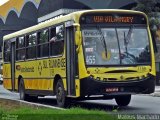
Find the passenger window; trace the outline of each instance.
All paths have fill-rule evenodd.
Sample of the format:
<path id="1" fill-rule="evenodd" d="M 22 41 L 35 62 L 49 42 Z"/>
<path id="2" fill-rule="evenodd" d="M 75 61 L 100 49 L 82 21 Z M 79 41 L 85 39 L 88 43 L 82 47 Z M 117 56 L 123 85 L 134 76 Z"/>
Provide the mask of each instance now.
<path id="1" fill-rule="evenodd" d="M 4 44 L 4 62 L 9 62 L 10 60 L 10 51 L 11 47 L 10 49 L 11 45 L 11 43 L 8 39 L 8 41 L 5 41 Z"/>
<path id="2" fill-rule="evenodd" d="M 50 30 L 50 36 L 51 34 L 50 39 L 50 54 L 51 56 L 55 56 L 62 55 L 64 50 L 64 29 L 63 25 L 61 25 L 56 27 L 55 27 Z"/>
<path id="3" fill-rule="evenodd" d="M 28 42 L 27 46 L 34 46 L 36 43 L 36 38 L 37 34 L 35 32 L 34 34 L 28 35 L 27 36 L 27 44 Z"/>
<path id="4" fill-rule="evenodd" d="M 49 43 L 48 42 L 49 38 L 49 34 L 48 29 L 46 30 L 40 31 L 38 34 L 38 57 L 45 57 L 49 56 Z"/>
<path id="5" fill-rule="evenodd" d="M 25 37 L 23 36 L 18 38 L 17 37 L 16 44 L 17 42 L 16 56 L 16 60 L 25 60 L 25 49 L 26 51 L 25 46 Z"/>
<path id="6" fill-rule="evenodd" d="M 32 33 L 34 34 L 28 35 L 26 37 L 26 42 L 27 40 L 26 44 L 27 42 L 26 55 L 27 59 L 31 59 L 36 58 L 36 45 L 37 33 Z"/>
<path id="7" fill-rule="evenodd" d="M 16 55 L 16 60 L 25 60 L 25 49 L 20 49 L 15 52 L 17 52 Z"/>
<path id="8" fill-rule="evenodd" d="M 5 41 L 4 44 L 4 50 L 5 52 L 10 51 L 11 43 L 9 40 L 7 41 Z"/>
<path id="9" fill-rule="evenodd" d="M 17 45 L 17 48 L 20 48 L 25 47 L 25 37 L 24 36 L 22 37 L 17 38 L 17 43 L 16 41 Z"/>
<path id="10" fill-rule="evenodd" d="M 38 42 L 39 44 L 48 42 L 49 35 L 48 32 L 49 34 L 48 30 L 49 29 L 41 31 L 38 33 Z"/>

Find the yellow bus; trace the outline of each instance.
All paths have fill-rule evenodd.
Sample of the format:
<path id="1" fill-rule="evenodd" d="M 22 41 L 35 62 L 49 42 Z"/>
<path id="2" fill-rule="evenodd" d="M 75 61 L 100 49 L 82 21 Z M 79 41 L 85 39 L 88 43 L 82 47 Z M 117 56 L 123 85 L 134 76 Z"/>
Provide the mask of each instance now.
<path id="1" fill-rule="evenodd" d="M 61 107 L 68 105 L 69 101 L 73 99 L 77 100 L 96 99 L 114 99 L 119 106 L 126 106 L 130 103 L 131 95 L 140 93 L 147 94 L 154 92 L 155 84 L 155 61 L 152 41 L 149 27 L 147 17 L 144 13 L 135 11 L 125 10 L 109 10 L 103 9 L 101 10 L 89 10 L 79 11 L 43 22 L 35 26 L 27 28 L 11 34 L 4 36 L 3 45 L 3 79 L 4 87 L 9 90 L 20 92 L 20 100 L 36 100 L 39 96 L 56 95 L 57 104 Z"/>

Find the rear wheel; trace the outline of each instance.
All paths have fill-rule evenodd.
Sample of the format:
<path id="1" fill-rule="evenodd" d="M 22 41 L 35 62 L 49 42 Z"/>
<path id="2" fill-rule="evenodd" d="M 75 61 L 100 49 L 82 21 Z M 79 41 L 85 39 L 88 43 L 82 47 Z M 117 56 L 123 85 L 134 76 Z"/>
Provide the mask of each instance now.
<path id="1" fill-rule="evenodd" d="M 19 84 L 19 88 L 20 100 L 27 100 L 28 95 L 26 94 L 25 93 L 25 88 L 24 84 L 23 79 L 21 79 Z"/>
<path id="2" fill-rule="evenodd" d="M 115 97 L 115 100 L 119 107 L 120 106 L 125 106 L 129 105 L 129 104 L 131 100 L 131 95 L 123 95 Z"/>
<path id="3" fill-rule="evenodd" d="M 38 96 L 31 96 L 25 93 L 25 87 L 23 79 L 20 80 L 19 88 L 20 100 L 31 101 L 37 101 L 38 100 Z"/>
<path id="4" fill-rule="evenodd" d="M 58 80 L 57 84 L 56 85 L 56 95 L 57 105 L 60 107 L 67 107 L 68 101 L 67 97 L 66 99 L 66 94 L 64 88 L 62 80 Z"/>

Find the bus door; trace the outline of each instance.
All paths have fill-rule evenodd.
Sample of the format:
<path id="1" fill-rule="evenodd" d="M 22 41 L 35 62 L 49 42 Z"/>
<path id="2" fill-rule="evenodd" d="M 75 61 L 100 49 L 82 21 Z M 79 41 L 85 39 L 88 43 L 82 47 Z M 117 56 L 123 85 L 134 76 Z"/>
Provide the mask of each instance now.
<path id="1" fill-rule="evenodd" d="M 77 69 L 76 64 L 77 64 L 76 60 L 77 62 L 76 48 L 74 40 L 74 27 L 72 25 L 66 26 L 68 25 L 65 25 L 66 29 L 65 28 L 66 33 L 66 37 L 65 41 L 66 45 L 66 71 L 67 87 L 67 95 L 70 96 L 74 96 L 76 95 L 75 86 L 75 80 L 77 72 L 75 71 L 77 71 L 76 67 Z"/>
<path id="2" fill-rule="evenodd" d="M 17 39 L 12 39 L 11 44 L 11 79 L 12 91 L 16 90 L 15 89 L 15 44 L 16 46 L 15 41 Z"/>

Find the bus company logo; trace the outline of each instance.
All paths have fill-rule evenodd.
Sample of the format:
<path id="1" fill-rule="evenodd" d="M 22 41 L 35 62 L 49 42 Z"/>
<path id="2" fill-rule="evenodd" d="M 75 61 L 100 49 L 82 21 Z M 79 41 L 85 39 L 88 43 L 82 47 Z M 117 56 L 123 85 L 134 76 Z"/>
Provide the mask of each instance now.
<path id="1" fill-rule="evenodd" d="M 100 71 L 97 67 L 95 70 L 96 73 L 99 73 Z"/>
<path id="2" fill-rule="evenodd" d="M 123 74 L 122 76 L 121 74 L 120 79 L 123 80 L 124 78 Z"/>
<path id="3" fill-rule="evenodd" d="M 39 75 L 43 75 L 42 74 L 43 67 L 41 62 L 39 62 L 38 69 Z"/>
<path id="4" fill-rule="evenodd" d="M 20 65 L 16 65 L 16 70 L 19 71 L 21 70 L 21 66 Z"/>
<path id="5" fill-rule="evenodd" d="M 34 72 L 34 67 L 22 67 L 21 66 L 20 71 L 24 73 L 29 72 Z"/>
<path id="6" fill-rule="evenodd" d="M 21 67 L 21 65 L 16 65 L 16 70 L 22 72 L 22 73 L 29 72 L 34 72 L 34 67 L 33 66 L 31 67 Z"/>

